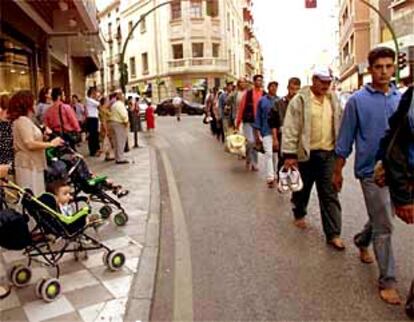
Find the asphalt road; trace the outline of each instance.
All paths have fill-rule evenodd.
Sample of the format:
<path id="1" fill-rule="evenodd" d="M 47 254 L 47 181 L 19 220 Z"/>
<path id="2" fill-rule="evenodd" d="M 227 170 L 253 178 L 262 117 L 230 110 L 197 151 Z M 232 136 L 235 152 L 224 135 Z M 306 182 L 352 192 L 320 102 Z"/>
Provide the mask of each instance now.
<path id="1" fill-rule="evenodd" d="M 159 117 L 156 132 L 150 141 L 160 152 L 162 203 L 162 223 L 161 250 L 155 297 L 152 312 L 152 321 L 180 319 L 193 319 L 197 321 L 233 321 L 237 320 L 262 321 L 324 320 L 367 321 L 406 320 L 402 307 L 395 307 L 384 304 L 377 295 L 377 264 L 365 265 L 359 262 L 357 249 L 352 245 L 352 236 L 361 229 L 367 218 L 360 188 L 352 173 L 352 161 L 346 169 L 344 190 L 341 195 L 343 211 L 343 237 L 348 245 L 344 253 L 337 253 L 326 245 L 322 231 L 317 199 L 313 195 L 310 205 L 308 218 L 309 228 L 304 232 L 293 226 L 289 197 L 266 188 L 263 171 L 258 173 L 246 172 L 244 162 L 224 152 L 223 147 L 210 135 L 208 127 L 203 125 L 200 117 L 184 117 L 180 124 L 172 117 Z M 396 220 L 395 226 L 394 245 L 400 291 L 404 296 L 414 275 L 414 229 Z M 179 315 L 183 307 L 189 315 Z M 183 221 L 176 214 L 181 212 Z"/>

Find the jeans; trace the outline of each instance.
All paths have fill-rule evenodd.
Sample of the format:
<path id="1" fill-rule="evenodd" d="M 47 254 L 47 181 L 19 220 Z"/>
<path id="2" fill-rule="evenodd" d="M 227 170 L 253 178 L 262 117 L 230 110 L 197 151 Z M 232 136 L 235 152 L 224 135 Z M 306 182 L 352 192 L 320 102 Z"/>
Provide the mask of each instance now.
<path id="1" fill-rule="evenodd" d="M 252 124 L 253 123 L 243 123 L 243 133 L 246 138 L 247 142 L 246 147 L 246 161 L 256 167 L 257 167 L 258 161 L 258 154 L 256 150 L 254 149 L 255 145 L 255 141 L 254 130 Z"/>
<path id="2" fill-rule="evenodd" d="M 359 247 L 368 247 L 372 240 L 374 250 L 380 273 L 379 284 L 379 288 L 390 288 L 394 286 L 396 282 L 395 273 L 395 262 L 393 254 L 392 242 L 391 238 L 393 229 L 392 218 L 392 209 L 389 190 L 388 188 L 381 188 L 376 185 L 373 178 L 365 178 L 360 180 L 361 185 L 369 218 L 368 221 L 361 232 L 355 236 L 355 244 Z"/>
<path id="3" fill-rule="evenodd" d="M 99 119 L 97 118 L 89 117 L 91 118 L 87 118 L 87 128 L 89 136 L 88 139 L 88 146 L 90 155 L 93 156 L 100 150 L 99 133 Z"/>
<path id="4" fill-rule="evenodd" d="M 293 212 L 295 219 L 301 219 L 305 217 L 307 213 L 307 208 L 314 182 L 316 185 L 323 228 L 327 241 L 340 236 L 342 223 L 341 216 L 341 207 L 338 196 L 333 187 L 332 183 L 332 179 L 335 160 L 334 151 L 311 151 L 309 162 L 299 162 L 299 169 L 304 185 L 302 191 L 292 193 L 292 202 L 294 206 Z"/>
<path id="5" fill-rule="evenodd" d="M 263 137 L 263 145 L 265 152 L 264 156 L 265 162 L 266 174 L 266 178 L 267 182 L 275 180 L 276 168 L 276 158 L 277 154 L 273 152 L 273 139 L 272 135 L 268 135 Z"/>

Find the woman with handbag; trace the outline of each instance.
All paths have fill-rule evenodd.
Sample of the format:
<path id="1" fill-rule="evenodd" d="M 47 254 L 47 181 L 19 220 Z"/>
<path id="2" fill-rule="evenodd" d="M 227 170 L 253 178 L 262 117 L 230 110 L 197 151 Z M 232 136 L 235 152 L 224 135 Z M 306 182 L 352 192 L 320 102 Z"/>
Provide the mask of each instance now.
<path id="1" fill-rule="evenodd" d="M 53 102 L 52 106 L 48 109 L 44 117 L 44 125 L 50 128 L 55 134 L 60 136 L 74 149 L 76 148 L 76 144 L 80 142 L 81 136 L 80 137 L 81 129 L 78 120 L 77 120 L 75 112 L 72 107 L 62 102 L 62 97 L 65 95 L 61 88 L 53 88 L 52 93 L 52 98 Z"/>

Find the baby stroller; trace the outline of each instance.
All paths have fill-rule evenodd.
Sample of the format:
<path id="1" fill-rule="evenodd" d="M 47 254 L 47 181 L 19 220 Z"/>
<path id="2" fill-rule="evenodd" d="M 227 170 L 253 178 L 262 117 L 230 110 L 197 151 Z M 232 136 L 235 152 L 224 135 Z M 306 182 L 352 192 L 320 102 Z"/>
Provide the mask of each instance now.
<path id="1" fill-rule="evenodd" d="M 58 298 L 62 291 L 59 279 L 60 271 L 59 262 L 65 254 L 72 253 L 76 255 L 93 250 L 104 249 L 103 261 L 110 271 L 117 271 L 125 264 L 125 255 L 121 252 L 113 250 L 86 233 L 87 229 L 94 226 L 93 222 L 87 222 L 87 217 L 90 212 L 90 207 L 85 207 L 71 216 L 65 216 L 59 212 L 59 208 L 53 195 L 45 193 L 36 198 L 29 190 L 23 189 L 9 181 L 1 180 L 0 189 L 11 194 L 16 193 L 23 207 L 22 214 L 10 208 L 3 208 L 0 212 L 0 246 L 10 250 L 22 250 L 27 258 L 27 264 L 19 264 L 12 267 L 9 271 L 8 276 L 11 283 L 17 287 L 23 287 L 29 283 L 32 276 L 31 265 L 34 260 L 44 265 L 51 267 L 55 270 L 55 278 L 43 278 L 38 281 L 35 288 L 37 296 L 47 302 L 51 302 Z M 29 216 L 35 220 L 35 226 L 31 231 L 28 227 Z"/>
<path id="2" fill-rule="evenodd" d="M 128 194 L 128 190 L 123 190 L 121 186 L 112 184 L 106 176 L 96 176 L 91 173 L 83 157 L 67 145 L 61 147 L 48 149 L 46 152 L 48 164 L 48 168 L 46 172 L 46 181 L 51 182 L 55 180 L 64 179 L 70 182 L 74 188 L 74 198 L 80 206 L 91 201 L 103 204 L 99 211 L 103 219 L 109 219 L 114 208 L 118 211 L 113 217 L 114 223 L 118 226 L 124 226 L 128 220 L 128 216 L 125 210 L 117 199 L 124 197 Z M 117 197 L 116 199 L 107 192 L 110 191 Z M 79 195 L 82 193 L 89 195 L 89 198 Z"/>

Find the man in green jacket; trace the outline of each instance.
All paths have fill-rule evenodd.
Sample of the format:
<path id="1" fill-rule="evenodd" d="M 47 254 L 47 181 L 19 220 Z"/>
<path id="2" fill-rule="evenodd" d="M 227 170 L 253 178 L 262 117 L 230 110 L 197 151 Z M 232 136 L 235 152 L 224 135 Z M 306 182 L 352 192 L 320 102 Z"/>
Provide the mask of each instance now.
<path id="1" fill-rule="evenodd" d="M 290 102 L 288 106 L 284 123 L 284 132 L 282 138 L 282 151 L 285 158 L 284 165 L 286 169 L 299 169 L 303 182 L 303 190 L 292 193 L 293 210 L 296 226 L 303 229 L 307 227 L 305 219 L 308 204 L 313 184 L 316 183 L 324 232 L 326 236 L 327 243 L 337 250 L 345 250 L 345 245 L 340 237 L 341 231 L 341 208 L 337 193 L 333 188 L 331 181 L 335 159 L 334 149 L 341 118 L 341 108 L 336 96 L 330 92 L 330 86 L 333 79 L 331 70 L 327 67 L 316 67 L 313 74 L 311 87 L 303 87 Z"/>

